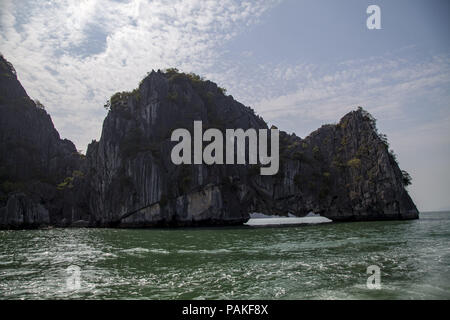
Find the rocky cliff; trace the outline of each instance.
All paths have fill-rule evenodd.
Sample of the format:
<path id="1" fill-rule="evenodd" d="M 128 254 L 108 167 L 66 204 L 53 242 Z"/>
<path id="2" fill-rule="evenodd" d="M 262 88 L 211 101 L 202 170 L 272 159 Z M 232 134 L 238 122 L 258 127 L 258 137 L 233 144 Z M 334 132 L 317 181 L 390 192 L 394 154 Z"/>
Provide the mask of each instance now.
<path id="1" fill-rule="evenodd" d="M 335 125 L 325 125 L 304 139 L 280 131 L 280 170 L 275 176 L 260 176 L 259 165 L 208 165 L 204 164 L 174 165 L 169 157 L 175 143 L 170 140 L 172 130 L 183 127 L 192 132 L 194 120 L 201 120 L 204 129 L 247 128 L 266 129 L 267 124 L 249 108 L 236 101 L 217 85 L 192 74 L 184 74 L 171 69 L 165 72 L 151 72 L 134 91 L 117 93 L 111 97 L 106 106 L 110 110 L 104 122 L 101 138 L 89 144 L 85 160 L 76 153 L 72 143 L 60 139 L 47 114 L 30 101 L 28 114 L 20 111 L 4 93 L 17 91 L 15 96 L 27 97 L 14 75 L 10 82 L 2 79 L 1 113 L 9 112 L 11 131 L 19 133 L 12 135 L 1 129 L 2 166 L 16 167 L 17 176 L 7 179 L 30 179 L 21 169 L 27 163 L 21 163 L 24 154 L 10 152 L 5 157 L 2 150 L 10 150 L 26 137 L 35 135 L 24 129 L 21 119 L 30 119 L 29 128 L 38 125 L 45 129 L 38 142 L 32 143 L 40 150 L 47 150 L 47 157 L 37 155 L 46 179 L 57 179 L 45 185 L 56 195 L 45 201 L 38 199 L 38 204 L 49 211 L 48 224 L 61 225 L 117 226 L 124 227 L 226 225 L 242 224 L 249 219 L 249 213 L 256 211 L 270 214 L 303 216 L 312 211 L 336 221 L 356 221 L 418 218 L 418 211 L 405 189 L 409 176 L 400 170 L 393 154 L 388 151 L 387 141 L 376 129 L 375 120 L 361 108 L 346 115 Z M 26 193 L 18 198 L 17 192 L 3 192 L 6 204 L 0 213 L 2 226 L 7 226 L 18 207 Z M 12 86 L 14 81 L 18 89 L 3 90 L 4 85 Z M 40 211 L 30 204 L 30 212 Z"/>
<path id="2" fill-rule="evenodd" d="M 80 167 L 81 158 L 71 141 L 61 139 L 43 105 L 36 101 L 31 100 L 17 78 L 16 73 L 12 65 L 0 55 L 0 219 L 0 227 L 34 227 L 56 223 L 61 220 L 59 216 L 62 198 L 62 194 L 57 190 L 57 185 Z"/>

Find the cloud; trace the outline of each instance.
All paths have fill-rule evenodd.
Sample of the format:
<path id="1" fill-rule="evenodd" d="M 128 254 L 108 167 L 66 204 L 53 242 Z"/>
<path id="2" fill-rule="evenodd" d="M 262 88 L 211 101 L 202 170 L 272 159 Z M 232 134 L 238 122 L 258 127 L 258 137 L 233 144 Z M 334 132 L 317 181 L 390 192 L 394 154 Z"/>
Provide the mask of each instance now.
<path id="1" fill-rule="evenodd" d="M 221 55 L 221 48 L 225 42 L 237 35 L 246 27 L 256 23 L 263 14 L 279 2 L 275 0 L 253 1 L 226 0 L 222 1 L 201 0 L 169 1 L 158 0 L 154 1 L 135 0 L 122 2 L 101 0 L 91 1 L 67 0 L 56 2 L 29 1 L 19 2 L 7 0 L 1 2 L 0 27 L 0 49 L 6 58 L 15 65 L 19 78 L 31 97 L 39 99 L 45 104 L 62 136 L 72 139 L 82 150 L 92 138 L 98 138 L 105 113 L 101 106 L 114 92 L 133 89 L 149 70 L 174 66 L 184 70 L 202 73 L 212 67 Z"/>
<path id="2" fill-rule="evenodd" d="M 410 116 L 412 112 L 418 112 L 417 100 L 431 105 L 427 108 L 433 108 L 435 112 L 449 114 L 450 60 L 450 56 L 427 56 L 418 58 L 406 52 L 397 53 L 365 59 L 346 61 L 336 64 L 324 63 L 320 65 L 308 64 L 270 63 L 262 65 L 257 65 L 249 59 L 236 62 L 231 66 L 223 65 L 219 71 L 209 76 L 221 83 L 225 83 L 235 98 L 253 107 L 266 120 L 271 122 L 288 121 L 306 125 L 304 128 L 296 125 L 297 133 L 305 135 L 314 127 L 324 122 L 335 122 L 346 113 L 360 105 L 385 121 L 414 118 Z"/>

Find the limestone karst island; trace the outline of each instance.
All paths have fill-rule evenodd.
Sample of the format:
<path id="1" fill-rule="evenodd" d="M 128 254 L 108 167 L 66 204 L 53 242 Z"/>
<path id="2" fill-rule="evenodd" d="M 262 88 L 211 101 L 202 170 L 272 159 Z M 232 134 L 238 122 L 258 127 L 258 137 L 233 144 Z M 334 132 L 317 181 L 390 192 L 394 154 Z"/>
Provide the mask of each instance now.
<path id="1" fill-rule="evenodd" d="M 305 138 L 279 131 L 279 172 L 272 176 L 260 175 L 259 164 L 240 165 L 173 164 L 169 156 L 175 143 L 170 138 L 174 129 L 183 128 L 192 131 L 194 122 L 200 120 L 205 127 L 216 128 L 268 129 L 267 123 L 250 108 L 241 104 L 214 83 L 193 74 L 182 73 L 175 69 L 150 72 L 133 92 L 120 92 L 113 95 L 106 105 L 109 111 L 104 121 L 100 140 L 90 143 L 85 154 L 80 154 L 72 142 L 61 138 L 54 127 L 50 116 L 41 105 L 30 98 L 18 80 L 14 67 L 2 56 L 0 62 L 0 151 L 1 189 L 0 227 L 6 229 L 36 228 L 49 226 L 62 227 L 160 227 L 241 225 L 247 222 L 253 212 L 282 216 L 291 215 L 301 217 L 313 212 L 335 221 L 405 220 L 418 218 L 418 211 L 405 188 L 411 181 L 408 173 L 400 169 L 394 154 L 390 152 L 387 140 L 377 131 L 376 120 L 361 107 L 345 115 L 335 124 L 325 124 Z"/>

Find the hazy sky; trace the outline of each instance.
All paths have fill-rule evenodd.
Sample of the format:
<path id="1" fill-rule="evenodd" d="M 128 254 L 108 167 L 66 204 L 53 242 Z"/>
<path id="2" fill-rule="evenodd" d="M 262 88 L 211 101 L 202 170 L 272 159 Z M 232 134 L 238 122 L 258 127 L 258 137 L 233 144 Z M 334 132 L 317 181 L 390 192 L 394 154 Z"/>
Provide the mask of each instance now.
<path id="1" fill-rule="evenodd" d="M 20 80 L 30 96 L 44 103 L 62 137 L 70 139 L 82 150 L 86 150 L 87 144 L 100 136 L 102 122 L 106 114 L 102 104 L 115 92 L 134 89 L 149 70 L 176 66 L 181 71 L 198 73 L 226 88 L 239 101 L 254 108 L 268 122 L 303 137 L 324 123 L 334 123 L 347 112 L 361 105 L 377 118 L 379 130 L 387 135 L 402 168 L 413 176 L 413 185 L 409 187 L 410 193 L 420 210 L 450 209 L 450 0 L 371 0 L 278 0 L 246 1 L 224 0 L 113 1 L 99 0 L 86 1 L 0 0 L 0 50 L 15 67 Z M 381 7 L 381 30 L 368 30 L 366 26 L 366 9 L 371 3 Z"/>

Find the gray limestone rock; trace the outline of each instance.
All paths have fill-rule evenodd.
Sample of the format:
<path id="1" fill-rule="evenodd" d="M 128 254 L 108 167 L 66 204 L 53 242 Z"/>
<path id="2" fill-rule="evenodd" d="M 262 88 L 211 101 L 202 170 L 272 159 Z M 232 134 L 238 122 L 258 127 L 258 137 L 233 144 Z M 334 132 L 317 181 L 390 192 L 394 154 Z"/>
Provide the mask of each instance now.
<path id="1" fill-rule="evenodd" d="M 133 92 L 116 93 L 108 103 L 109 111 L 104 121 L 100 140 L 89 144 L 86 157 L 78 154 L 72 142 L 60 139 L 50 117 L 40 105 L 29 98 L 19 82 L 11 65 L 1 56 L 0 97 L 0 228 L 24 228 L 42 225 L 71 226 L 126 227 L 236 225 L 246 222 L 251 212 L 279 215 L 306 216 L 311 210 L 335 221 L 356 221 L 410 219 L 418 218 L 418 212 L 405 187 L 409 179 L 400 169 L 383 136 L 377 132 L 374 118 L 361 108 L 347 114 L 336 124 L 323 126 L 303 139 L 294 135 L 280 131 L 280 168 L 277 175 L 261 177 L 259 165 L 209 165 L 203 164 L 173 165 L 170 154 L 175 142 L 170 141 L 172 130 L 185 127 L 192 133 L 194 120 L 202 120 L 203 129 L 216 128 L 224 132 L 226 128 L 268 129 L 267 123 L 250 108 L 236 101 L 213 82 L 201 80 L 198 76 L 179 73 L 173 70 L 166 72 L 152 71 Z"/>

